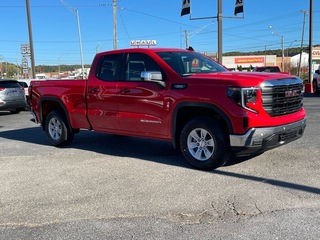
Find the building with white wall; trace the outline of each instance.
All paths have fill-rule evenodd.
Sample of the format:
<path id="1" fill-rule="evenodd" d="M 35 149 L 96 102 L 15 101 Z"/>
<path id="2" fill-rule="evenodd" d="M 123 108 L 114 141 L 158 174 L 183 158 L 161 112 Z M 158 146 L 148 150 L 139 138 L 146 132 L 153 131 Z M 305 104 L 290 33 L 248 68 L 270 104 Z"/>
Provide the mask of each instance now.
<path id="1" fill-rule="evenodd" d="M 236 70 L 240 65 L 243 70 L 245 70 L 251 68 L 249 67 L 266 66 L 273 66 L 277 65 L 277 59 L 276 55 L 253 55 L 251 56 L 223 56 L 222 60 L 222 64 L 231 70 Z"/>

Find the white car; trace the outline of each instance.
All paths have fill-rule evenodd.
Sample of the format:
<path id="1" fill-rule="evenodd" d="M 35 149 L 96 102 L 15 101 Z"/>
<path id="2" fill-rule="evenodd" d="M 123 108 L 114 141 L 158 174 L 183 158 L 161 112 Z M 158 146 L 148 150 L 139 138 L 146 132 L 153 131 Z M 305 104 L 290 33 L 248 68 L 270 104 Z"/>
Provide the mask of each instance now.
<path id="1" fill-rule="evenodd" d="M 319 93 L 320 91 L 320 67 L 318 70 L 317 69 L 313 75 L 313 89 L 314 93 Z"/>
<path id="2" fill-rule="evenodd" d="M 18 82 L 24 89 L 26 100 L 27 104 L 29 103 L 28 94 L 28 87 L 30 86 L 30 82 L 33 80 L 29 79 L 19 79 Z"/>

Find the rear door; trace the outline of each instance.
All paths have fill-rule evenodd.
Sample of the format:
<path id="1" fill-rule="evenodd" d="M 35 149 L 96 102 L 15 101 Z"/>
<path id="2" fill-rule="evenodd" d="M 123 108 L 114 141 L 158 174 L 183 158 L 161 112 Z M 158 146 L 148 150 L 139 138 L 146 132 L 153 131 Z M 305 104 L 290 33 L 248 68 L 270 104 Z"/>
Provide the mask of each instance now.
<path id="1" fill-rule="evenodd" d="M 152 136 L 162 138 L 166 138 L 168 135 L 168 123 L 165 117 L 165 98 L 164 93 L 166 92 L 159 83 L 142 81 L 140 75 L 142 71 L 158 71 L 162 72 L 162 70 L 158 64 L 148 55 L 141 53 L 128 53 L 126 56 L 126 62 L 120 78 L 121 78 L 118 84 L 118 108 L 119 130 L 126 134 L 130 134 L 144 136 Z"/>
<path id="2" fill-rule="evenodd" d="M 112 132 L 118 130 L 117 107 L 117 95 L 118 91 L 117 89 L 119 77 L 119 74 L 121 70 L 121 59 L 123 58 L 123 54 L 113 54 L 111 55 L 106 55 L 102 56 L 98 64 L 96 71 L 96 73 L 91 75 L 90 81 L 88 81 L 87 92 L 87 98 L 88 118 L 94 130 L 101 131 L 107 131 Z"/>

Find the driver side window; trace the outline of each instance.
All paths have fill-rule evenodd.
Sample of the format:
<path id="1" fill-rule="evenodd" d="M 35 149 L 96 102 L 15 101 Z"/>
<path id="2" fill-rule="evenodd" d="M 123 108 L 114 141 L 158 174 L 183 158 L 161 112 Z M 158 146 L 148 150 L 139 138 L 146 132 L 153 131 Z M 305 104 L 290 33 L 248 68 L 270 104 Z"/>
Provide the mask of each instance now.
<path id="1" fill-rule="evenodd" d="M 154 71 L 160 72 L 158 71 L 162 72 L 161 68 L 160 67 L 152 58 L 145 54 L 139 53 L 129 53 L 128 55 L 125 73 L 125 80 L 128 81 L 141 81 L 141 72 L 144 71 L 151 71 L 156 72 Z"/>

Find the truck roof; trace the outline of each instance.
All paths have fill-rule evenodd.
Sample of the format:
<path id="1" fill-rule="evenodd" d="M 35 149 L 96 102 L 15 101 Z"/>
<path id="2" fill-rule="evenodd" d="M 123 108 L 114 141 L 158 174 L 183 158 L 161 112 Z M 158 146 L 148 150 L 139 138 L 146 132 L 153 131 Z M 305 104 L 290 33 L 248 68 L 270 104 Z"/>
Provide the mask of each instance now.
<path id="1" fill-rule="evenodd" d="M 187 52 L 191 50 L 189 50 L 176 48 L 124 48 L 126 49 L 111 50 L 98 53 L 97 55 L 102 55 L 106 53 L 115 53 L 132 52 L 160 52 L 177 51 L 183 51 Z"/>

